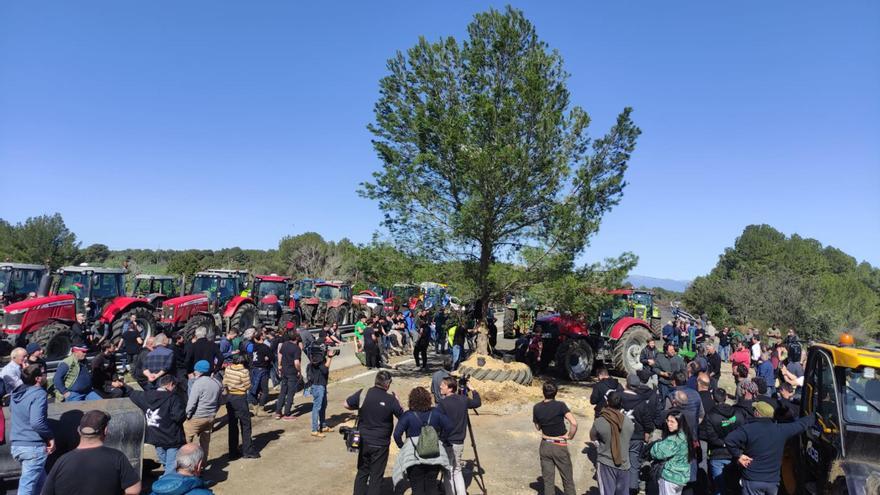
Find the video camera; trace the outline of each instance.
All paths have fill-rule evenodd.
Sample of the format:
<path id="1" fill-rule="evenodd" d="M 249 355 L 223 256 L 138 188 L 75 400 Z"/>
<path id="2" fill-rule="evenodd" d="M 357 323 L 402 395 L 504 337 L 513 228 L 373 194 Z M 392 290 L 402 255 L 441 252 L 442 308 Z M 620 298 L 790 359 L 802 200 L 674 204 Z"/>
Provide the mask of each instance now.
<path id="1" fill-rule="evenodd" d="M 345 442 L 346 447 L 349 452 L 357 452 L 359 449 L 361 438 L 360 432 L 357 428 L 349 427 L 340 427 L 339 431 L 343 438 Z"/>
<path id="2" fill-rule="evenodd" d="M 341 351 L 337 346 L 331 346 L 324 343 L 315 343 L 310 346 L 309 351 L 309 356 L 311 363 L 316 364 L 320 363 L 326 360 L 327 357 L 337 357 Z"/>
<path id="3" fill-rule="evenodd" d="M 470 390 L 468 386 L 470 375 L 464 374 L 458 378 L 458 393 L 462 395 L 467 395 Z"/>

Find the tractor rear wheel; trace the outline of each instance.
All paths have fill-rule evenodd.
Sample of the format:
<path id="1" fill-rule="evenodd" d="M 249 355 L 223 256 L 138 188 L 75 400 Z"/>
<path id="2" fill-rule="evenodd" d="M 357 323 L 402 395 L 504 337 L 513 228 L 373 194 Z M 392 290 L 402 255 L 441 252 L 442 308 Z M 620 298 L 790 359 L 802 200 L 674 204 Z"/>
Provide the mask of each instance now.
<path id="1" fill-rule="evenodd" d="M 255 325 L 257 318 L 257 311 L 255 305 L 248 303 L 243 303 L 238 308 L 230 320 L 230 328 L 236 330 L 241 333 Z"/>
<path id="2" fill-rule="evenodd" d="M 557 367 L 564 375 L 573 381 L 585 381 L 591 376 L 594 360 L 594 353 L 592 348 L 587 340 L 579 339 L 569 339 L 562 344 L 557 351 L 555 360 Z"/>
<path id="3" fill-rule="evenodd" d="M 141 338 L 144 340 L 153 335 L 156 327 L 155 322 L 155 318 L 153 314 L 148 308 L 141 306 L 137 306 L 122 314 L 114 321 L 112 325 L 111 342 L 117 342 L 121 337 L 124 324 L 130 319 L 131 315 L 135 315 L 138 326 L 141 330 Z"/>
<path id="4" fill-rule="evenodd" d="M 302 304 L 300 307 L 302 315 L 302 321 L 304 326 L 308 327 L 313 326 L 313 322 L 315 315 L 315 306 L 307 304 Z"/>
<path id="5" fill-rule="evenodd" d="M 29 341 L 38 343 L 44 351 L 44 358 L 48 361 L 63 359 L 69 354 L 72 342 L 70 328 L 66 323 L 56 322 L 45 326 L 30 335 Z"/>
<path id="6" fill-rule="evenodd" d="M 215 321 L 210 315 L 200 314 L 199 315 L 193 316 L 186 324 L 183 329 L 184 338 L 188 343 L 192 339 L 195 333 L 198 328 L 204 328 L 206 331 L 206 337 L 209 341 L 213 341 L 215 337 L 216 329 Z"/>
<path id="7" fill-rule="evenodd" d="M 336 320 L 330 320 L 331 325 L 335 321 L 339 326 L 348 325 L 350 322 L 350 308 L 347 304 L 339 307 L 339 314 Z"/>
<path id="8" fill-rule="evenodd" d="M 516 327 L 516 319 L 517 313 L 516 309 L 510 308 L 505 308 L 503 315 L 503 332 L 504 338 L 509 339 L 513 339 L 519 337 Z"/>
<path id="9" fill-rule="evenodd" d="M 650 320 L 651 326 L 651 330 L 654 336 L 658 337 L 661 336 L 662 329 L 661 320 L 660 318 L 653 318 Z"/>
<path id="10" fill-rule="evenodd" d="M 642 368 L 639 358 L 642 351 L 652 337 L 651 333 L 645 328 L 641 326 L 632 326 L 624 330 L 625 331 L 615 345 L 612 354 L 612 360 L 614 368 L 618 371 L 627 375 L 634 373 Z"/>

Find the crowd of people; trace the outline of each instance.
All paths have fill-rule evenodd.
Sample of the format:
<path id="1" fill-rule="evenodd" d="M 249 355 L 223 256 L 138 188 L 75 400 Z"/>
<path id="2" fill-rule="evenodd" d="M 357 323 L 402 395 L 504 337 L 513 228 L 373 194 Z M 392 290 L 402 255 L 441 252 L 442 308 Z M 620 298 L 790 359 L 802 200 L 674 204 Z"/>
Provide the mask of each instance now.
<path id="1" fill-rule="evenodd" d="M 98 343 L 99 352 L 87 361 L 88 345 L 97 344 L 86 339 L 74 341 L 69 355 L 60 362 L 51 381 L 41 347 L 35 343 L 12 350 L 10 362 L 0 370 L 0 397 L 10 393 L 11 427 L 1 436 L 10 442 L 12 456 L 22 465 L 18 494 L 33 495 L 42 493 L 125 494 L 141 492 L 140 474 L 135 472 L 123 453 L 102 445 L 111 416 L 98 410 L 85 412 L 79 427 L 80 447 L 58 458 L 47 475 L 45 466 L 56 445 L 47 417 L 49 402 L 76 402 L 125 397 L 143 411 L 146 427 L 144 443 L 152 446 L 165 474 L 151 486 L 153 494 L 202 495 L 212 492 L 199 476 L 208 463 L 211 436 L 220 410 L 225 406 L 228 422 L 228 459 L 261 457 L 252 439 L 252 417 L 266 414 L 270 382 L 280 390 L 273 411 L 276 420 L 293 420 L 292 409 L 295 393 L 305 390 L 313 398 L 311 434 L 322 439 L 332 428 L 326 423 L 327 387 L 333 355 L 332 347 L 342 342 L 337 326 L 327 326 L 316 334 L 288 323 L 282 330 L 250 328 L 241 334 L 229 330 L 218 343 L 208 338 L 207 329 L 198 327 L 190 336 L 178 331 L 170 337 L 162 333 L 144 339 L 134 319 L 126 324 L 117 343 L 104 340 Z M 90 479 L 73 489 L 59 490 L 77 473 L 107 473 L 104 485 Z M 124 381 L 125 374 L 139 385 L 134 387 Z M 115 469 L 113 476 L 106 469 Z"/>
<path id="2" fill-rule="evenodd" d="M 327 391 L 333 346 L 342 342 L 337 326 L 328 326 L 316 334 L 289 324 L 282 329 L 230 331 L 217 344 L 200 328 L 190 336 L 158 334 L 144 339 L 133 320 L 116 345 L 101 341 L 99 354 L 87 362 L 85 345 L 74 345 L 49 382 L 39 344 L 12 350 L 10 362 L 0 370 L 0 394 L 11 393 L 12 428 L 6 433 L 13 456 L 22 466 L 19 494 L 59 493 L 77 472 L 102 473 L 100 482 L 90 478 L 68 493 L 140 493 L 140 478 L 121 452 L 102 445 L 111 417 L 99 410 L 85 412 L 79 425 L 80 447 L 61 456 L 47 473 L 44 467 L 56 444 L 47 420 L 47 403 L 126 397 L 143 411 L 146 424 L 145 443 L 151 445 L 165 473 L 151 486 L 154 494 L 212 493 L 200 476 L 207 464 L 214 421 L 224 406 L 228 420 L 228 458 L 260 458 L 252 436 L 252 417 L 269 414 L 282 421 L 291 420 L 295 394 L 306 388 L 312 398 L 311 435 L 320 439 L 334 429 L 326 423 Z M 808 427 L 813 417 L 799 418 L 798 399 L 804 371 L 800 343 L 792 330 L 785 339 L 777 332 L 737 334 L 726 328 L 708 335 L 703 325 L 675 322 L 659 342 L 650 341 L 640 354 L 641 370 L 626 377 L 623 386 L 599 365 L 590 400 L 595 408 L 595 419 L 589 427 L 589 438 L 595 449 L 596 478 L 601 493 L 629 495 L 648 485 L 662 494 L 695 493 L 776 493 L 784 441 Z M 404 312 L 359 321 L 355 328 L 357 348 L 370 368 L 388 367 L 389 354 L 412 351 L 418 369 L 427 368 L 427 348 L 446 355 L 444 368 L 433 374 L 431 391 L 418 386 L 409 391 L 406 412 L 391 389 L 392 375 L 383 369 L 376 374 L 374 386 L 347 397 L 344 407 L 357 412 L 357 471 L 354 494 L 379 494 L 392 440 L 400 447 L 391 476 L 396 485 L 406 479 L 414 494 L 465 495 L 462 460 L 468 425 L 468 410 L 481 406 L 480 396 L 451 373 L 461 360 L 472 332 L 448 325 L 442 310 L 433 314 Z M 576 493 L 568 444 L 578 432 L 577 420 L 565 403 L 556 400 L 557 386 L 549 381 L 543 385 L 544 400 L 534 406 L 533 421 L 542 436 L 539 455 L 545 493 L 554 493 L 557 470 L 566 495 Z M 722 362 L 730 361 L 736 388 L 729 391 L 719 386 Z M 267 410 L 270 383 L 280 391 L 272 411 Z M 679 352 L 680 346 L 696 350 L 686 361 Z M 132 388 L 122 378 L 126 372 L 140 386 Z"/>
<path id="3" fill-rule="evenodd" d="M 736 336 L 727 327 L 715 336 L 706 335 L 701 324 L 670 323 L 660 344 L 651 339 L 640 355 L 641 370 L 629 375 L 623 387 L 599 366 L 590 401 L 595 406 L 595 417 L 589 435 L 596 449 L 596 480 L 603 494 L 630 495 L 643 489 L 663 495 L 684 493 L 743 494 L 776 494 L 779 486 L 783 451 L 787 439 L 804 431 L 816 421 L 814 416 L 800 417 L 799 399 L 804 369 L 800 342 L 792 329 L 784 340 L 777 330 L 762 337 L 755 329 Z M 543 435 L 539 453 L 545 493 L 554 493 L 555 472 L 560 471 L 565 495 L 576 494 L 567 444 L 577 432 L 577 423 L 566 405 L 556 400 L 556 385 L 545 383 L 544 400 L 534 407 L 534 423 Z M 721 374 L 721 363 L 730 359 L 737 389 L 728 391 L 718 385 Z M 687 349 L 692 343 L 696 353 L 687 361 L 678 353 L 682 342 Z M 719 350 L 726 347 L 737 349 L 727 358 Z"/>

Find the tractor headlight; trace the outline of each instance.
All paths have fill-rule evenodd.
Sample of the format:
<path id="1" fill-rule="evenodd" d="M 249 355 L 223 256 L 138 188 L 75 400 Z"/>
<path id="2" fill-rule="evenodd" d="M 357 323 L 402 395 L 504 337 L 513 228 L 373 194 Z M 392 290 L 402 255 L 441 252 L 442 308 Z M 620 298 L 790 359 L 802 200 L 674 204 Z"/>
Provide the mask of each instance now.
<path id="1" fill-rule="evenodd" d="M 6 312 L 3 312 L 2 317 L 3 327 L 8 330 L 16 330 L 20 329 L 23 320 L 29 308 L 24 309 L 20 309 Z"/>
<path id="2" fill-rule="evenodd" d="M 167 320 L 173 319 L 174 311 L 174 306 L 169 304 L 164 304 L 162 308 L 162 319 Z"/>

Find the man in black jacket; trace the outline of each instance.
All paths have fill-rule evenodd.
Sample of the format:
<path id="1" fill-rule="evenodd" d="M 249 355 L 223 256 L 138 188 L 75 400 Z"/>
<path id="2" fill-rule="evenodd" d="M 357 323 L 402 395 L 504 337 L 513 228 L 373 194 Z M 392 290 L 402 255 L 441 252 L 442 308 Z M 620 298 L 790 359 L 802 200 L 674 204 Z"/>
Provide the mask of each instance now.
<path id="1" fill-rule="evenodd" d="M 462 473 L 464 444 L 467 433 L 468 417 L 468 410 L 481 407 L 481 396 L 475 391 L 464 390 L 459 394 L 458 383 L 454 377 L 447 377 L 441 383 L 440 388 L 442 399 L 438 406 L 438 411 L 446 415 L 450 420 L 453 426 L 448 436 L 445 446 L 451 466 L 449 471 L 444 474 L 444 486 L 446 494 L 466 495 L 466 488 Z"/>
<path id="2" fill-rule="evenodd" d="M 394 424 L 394 418 L 399 418 L 403 411 L 395 395 L 388 392 L 392 381 L 391 373 L 381 369 L 376 375 L 374 386 L 365 392 L 359 390 L 348 398 L 344 405 L 347 410 L 358 410 L 358 426 L 361 436 L 353 495 L 379 495 L 383 478 L 389 455 L 389 447 Z"/>
<path id="3" fill-rule="evenodd" d="M 158 379 L 157 388 L 145 391 L 130 391 L 130 399 L 145 413 L 146 429 L 144 442 L 155 447 L 158 459 L 165 466 L 165 475 L 175 471 L 177 451 L 184 443 L 183 423 L 186 418 L 185 404 L 180 394 L 175 393 L 176 381 L 174 375 L 165 375 Z"/>
<path id="4" fill-rule="evenodd" d="M 192 374 L 195 363 L 204 360 L 211 364 L 211 374 L 220 371 L 224 360 L 218 344 L 207 339 L 207 331 L 203 326 L 195 329 L 195 333 L 196 341 L 185 348 L 185 361 L 187 372 Z"/>
<path id="5" fill-rule="evenodd" d="M 638 375 L 633 373 L 628 376 L 625 390 L 620 394 L 622 411 L 633 420 L 634 428 L 629 447 L 630 469 L 630 492 L 639 492 L 639 469 L 641 465 L 641 455 L 644 447 L 655 427 L 655 422 L 658 409 L 656 392 L 640 379 Z"/>
<path id="6" fill-rule="evenodd" d="M 590 403 L 595 406 L 595 417 L 599 417 L 601 410 L 606 404 L 609 393 L 613 391 L 619 391 L 620 385 L 618 381 L 614 378 L 610 377 L 608 370 L 601 365 L 596 367 L 596 374 L 598 381 L 593 387 L 590 399 Z"/>
<path id="7" fill-rule="evenodd" d="M 716 388 L 713 392 L 714 406 L 709 412 L 699 428 L 699 439 L 708 445 L 708 464 L 713 487 L 713 493 L 719 495 L 736 490 L 736 465 L 732 463 L 731 455 L 724 441 L 728 434 L 745 424 L 746 418 L 741 411 L 726 403 L 727 393 L 723 388 Z"/>
<path id="8" fill-rule="evenodd" d="M 754 405 L 754 418 L 749 423 L 727 435 L 725 442 L 731 455 L 743 469 L 741 482 L 743 494 L 776 494 L 779 482 L 783 451 L 788 439 L 803 432 L 817 421 L 815 414 L 803 417 L 794 422 L 779 424 L 773 421 L 774 407 L 766 402 L 756 401 Z"/>
<path id="9" fill-rule="evenodd" d="M 710 380 L 710 390 L 717 388 L 721 372 L 721 358 L 718 353 L 714 344 L 710 343 L 705 345 L 705 358 L 707 362 L 707 370 Z"/>

